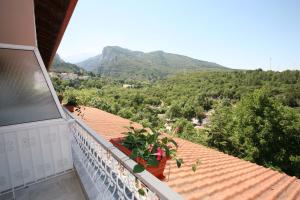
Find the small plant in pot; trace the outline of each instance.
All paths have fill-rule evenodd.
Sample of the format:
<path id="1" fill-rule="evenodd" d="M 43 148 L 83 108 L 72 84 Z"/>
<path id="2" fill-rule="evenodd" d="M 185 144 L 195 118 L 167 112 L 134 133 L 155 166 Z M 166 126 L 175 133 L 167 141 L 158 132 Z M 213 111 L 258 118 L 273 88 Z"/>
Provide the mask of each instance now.
<path id="1" fill-rule="evenodd" d="M 74 112 L 76 106 L 77 108 L 78 104 L 78 100 L 75 95 L 71 95 L 68 97 L 67 104 L 65 104 L 65 106 L 70 112 Z"/>
<path id="2" fill-rule="evenodd" d="M 163 137 L 160 133 L 156 132 L 148 132 L 145 128 L 137 129 L 132 126 L 128 127 L 128 132 L 124 133 L 126 135 L 125 137 L 112 139 L 110 141 L 118 148 L 131 158 L 135 160 L 138 164 L 134 166 L 133 173 L 139 173 L 145 170 L 145 169 L 161 180 L 165 178 L 163 174 L 164 170 L 167 160 L 172 159 L 176 160 L 177 167 L 181 167 L 183 160 L 176 156 L 178 146 L 176 142 L 172 138 L 168 137 Z"/>

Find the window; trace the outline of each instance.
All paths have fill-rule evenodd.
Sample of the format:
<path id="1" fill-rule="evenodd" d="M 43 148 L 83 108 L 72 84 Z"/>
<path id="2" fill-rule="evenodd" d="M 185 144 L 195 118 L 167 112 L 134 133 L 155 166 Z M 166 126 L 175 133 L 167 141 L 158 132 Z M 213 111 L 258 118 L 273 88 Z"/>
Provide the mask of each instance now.
<path id="1" fill-rule="evenodd" d="M 26 50 L 4 49 L 0 49 L 0 126 L 4 126 L 8 125 L 39 121 L 51 119 L 61 118 L 61 116 L 46 82 L 45 78 L 33 51 Z"/>

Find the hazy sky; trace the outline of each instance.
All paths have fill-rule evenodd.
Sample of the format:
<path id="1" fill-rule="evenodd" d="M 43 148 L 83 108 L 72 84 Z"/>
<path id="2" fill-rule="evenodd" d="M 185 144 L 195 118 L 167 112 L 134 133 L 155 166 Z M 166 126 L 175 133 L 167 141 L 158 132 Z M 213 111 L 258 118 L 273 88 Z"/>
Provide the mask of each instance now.
<path id="1" fill-rule="evenodd" d="M 270 69 L 270 58 L 272 58 L 271 64 L 272 70 L 295 69 L 300 69 L 300 0 L 170 0 L 79 0 L 66 32 L 59 48 L 58 52 L 66 61 L 77 62 L 100 53 L 103 47 L 110 45 L 115 45 L 134 50 L 139 50 L 147 52 L 158 50 L 186 55 L 195 58 L 215 62 L 231 68 L 239 68 L 254 69 L 259 68 Z"/>

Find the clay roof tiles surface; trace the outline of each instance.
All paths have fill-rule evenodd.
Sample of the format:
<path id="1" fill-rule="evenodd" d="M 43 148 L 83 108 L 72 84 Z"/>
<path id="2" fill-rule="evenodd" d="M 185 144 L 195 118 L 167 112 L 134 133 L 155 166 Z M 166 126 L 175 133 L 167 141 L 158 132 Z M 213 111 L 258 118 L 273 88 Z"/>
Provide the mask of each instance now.
<path id="1" fill-rule="evenodd" d="M 166 180 L 165 181 L 172 189 L 182 195 L 185 199 L 192 200 L 245 200 L 249 199 L 278 200 L 300 200 L 300 180 L 282 173 L 240 159 L 223 153 L 213 149 L 178 138 L 175 138 L 179 145 L 178 156 L 184 160 L 184 164 L 181 168 L 177 168 L 175 161 L 169 160 L 165 171 Z M 130 120 L 125 119 L 98 109 L 86 107 L 84 111 L 84 115 L 83 120 L 93 129 L 107 140 L 118 137 L 123 137 L 122 132 L 126 131 L 125 127 L 130 124 Z M 201 162 L 195 173 L 191 169 L 192 165 L 199 158 Z M 134 122 L 134 126 L 140 127 L 142 126 Z"/>

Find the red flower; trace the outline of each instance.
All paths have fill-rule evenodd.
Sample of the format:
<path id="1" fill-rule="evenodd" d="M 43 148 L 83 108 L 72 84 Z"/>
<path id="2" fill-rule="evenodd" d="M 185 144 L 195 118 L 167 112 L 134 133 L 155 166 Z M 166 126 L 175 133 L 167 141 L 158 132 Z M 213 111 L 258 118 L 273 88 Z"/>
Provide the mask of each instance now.
<path id="1" fill-rule="evenodd" d="M 159 146 L 157 149 L 156 158 L 158 161 L 161 160 L 162 156 L 163 158 L 164 152 Z"/>

